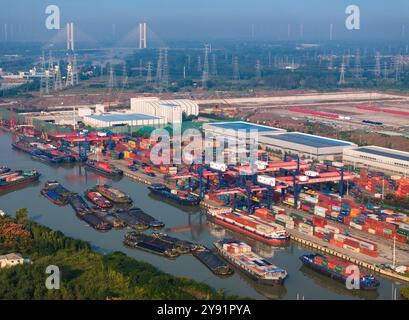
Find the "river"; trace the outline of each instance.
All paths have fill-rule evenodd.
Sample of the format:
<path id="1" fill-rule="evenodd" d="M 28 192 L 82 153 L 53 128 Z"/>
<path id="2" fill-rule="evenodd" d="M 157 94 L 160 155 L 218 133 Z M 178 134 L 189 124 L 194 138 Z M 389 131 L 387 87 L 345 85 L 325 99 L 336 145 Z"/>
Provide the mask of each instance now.
<path id="1" fill-rule="evenodd" d="M 18 209 L 23 207 L 28 208 L 31 219 L 72 237 L 90 242 L 95 249 L 103 253 L 114 251 L 121 251 L 136 259 L 150 263 L 163 271 L 179 277 L 185 277 L 204 282 L 215 288 L 223 288 L 229 293 L 259 299 L 335 299 L 392 299 L 394 292 L 402 285 L 392 280 L 380 277 L 381 285 L 377 292 L 360 292 L 348 290 L 343 286 L 302 266 L 298 257 L 310 251 L 294 243 L 283 249 L 278 249 L 246 239 L 248 243 L 255 247 L 258 253 L 275 264 L 284 268 L 290 273 L 283 287 L 260 286 L 239 272 L 228 278 L 220 278 L 214 275 L 193 256 L 187 255 L 171 260 L 152 254 L 124 247 L 121 242 L 127 230 L 114 230 L 104 233 L 96 231 L 77 218 L 70 206 L 58 207 L 40 195 L 40 189 L 47 180 L 57 180 L 70 190 L 81 194 L 88 188 L 98 183 L 109 182 L 104 178 L 89 172 L 77 165 L 63 166 L 52 166 L 33 160 L 27 154 L 11 149 L 11 134 L 0 131 L 0 165 L 5 165 L 15 169 L 37 169 L 42 175 L 39 182 L 12 192 L 0 195 L 0 209 L 11 215 Z M 134 204 L 166 224 L 165 232 L 179 238 L 201 243 L 211 248 L 214 241 L 233 234 L 216 225 L 209 223 L 199 208 L 187 209 L 170 204 L 150 195 L 146 186 L 125 178 L 111 183 L 127 193 L 134 199 Z"/>

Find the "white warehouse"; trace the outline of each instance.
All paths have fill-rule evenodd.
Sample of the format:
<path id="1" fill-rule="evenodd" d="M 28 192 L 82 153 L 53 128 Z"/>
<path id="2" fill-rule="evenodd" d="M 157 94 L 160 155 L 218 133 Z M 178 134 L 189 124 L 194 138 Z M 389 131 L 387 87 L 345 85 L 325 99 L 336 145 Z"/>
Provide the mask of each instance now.
<path id="1" fill-rule="evenodd" d="M 162 100 L 157 97 L 142 97 L 138 98 L 131 98 L 131 108 L 132 112 L 163 118 L 164 118 L 167 123 L 181 123 L 183 112 L 188 116 L 192 115 L 197 116 L 199 113 L 199 107 L 196 103 L 191 100 L 186 99 L 166 100 Z"/>
<path id="2" fill-rule="evenodd" d="M 409 153 L 407 152 L 375 146 L 366 146 L 349 149 L 345 149 L 343 155 L 343 162 L 359 168 L 367 168 L 381 171 L 385 173 L 400 174 L 406 177 L 409 172 Z"/>
<path id="3" fill-rule="evenodd" d="M 107 128 L 109 127 L 126 125 L 133 126 L 156 126 L 165 125 L 166 121 L 162 118 L 157 117 L 148 115 L 132 113 L 107 113 L 109 114 L 94 115 L 84 116 L 83 121 L 85 124 L 96 128 Z"/>

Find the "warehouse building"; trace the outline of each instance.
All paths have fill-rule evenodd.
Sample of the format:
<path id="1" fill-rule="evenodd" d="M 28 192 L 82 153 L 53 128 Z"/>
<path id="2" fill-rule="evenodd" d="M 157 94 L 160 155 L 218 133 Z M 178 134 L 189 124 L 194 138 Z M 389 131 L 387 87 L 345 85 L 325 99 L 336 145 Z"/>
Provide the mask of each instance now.
<path id="1" fill-rule="evenodd" d="M 208 137 L 224 137 L 225 139 L 238 140 L 243 140 L 241 136 L 245 134 L 246 136 L 247 143 L 254 143 L 254 140 L 251 136 L 251 132 L 256 133 L 258 137 L 262 135 L 270 135 L 287 132 L 282 129 L 255 124 L 242 121 L 231 121 L 229 122 L 217 122 L 207 123 L 203 125 L 203 129 Z"/>
<path id="2" fill-rule="evenodd" d="M 199 116 L 199 107 L 196 103 L 191 100 L 186 99 L 166 100 L 161 100 L 156 97 L 144 97 L 140 98 L 131 98 L 131 110 L 136 113 L 164 118 L 168 123 L 181 123 L 183 118 L 183 113 L 187 116 Z"/>
<path id="3" fill-rule="evenodd" d="M 259 137 L 259 142 L 262 147 L 274 152 L 279 152 L 296 155 L 302 158 L 322 160 L 333 160 L 337 161 L 342 160 L 343 150 L 354 147 L 357 145 L 350 142 L 313 135 L 297 132 L 287 132 L 287 133 L 263 135 Z"/>
<path id="4" fill-rule="evenodd" d="M 283 154 L 291 154 L 300 156 L 301 158 L 323 160 L 333 160 L 338 161 L 342 159 L 344 149 L 349 148 L 356 147 L 356 144 L 350 142 L 297 132 L 287 132 L 283 129 L 261 125 L 240 121 L 235 121 L 231 122 L 217 122 L 204 124 L 203 127 L 207 137 L 222 138 L 226 141 L 233 140 L 242 142 L 243 138 L 239 135 L 239 131 L 250 133 L 252 130 L 258 134 L 256 139 L 250 134 L 246 134 L 246 143 L 247 147 L 256 143 L 263 149 L 273 152 L 279 152 Z"/>
<path id="5" fill-rule="evenodd" d="M 385 173 L 398 174 L 402 175 L 406 177 L 409 172 L 409 153 L 392 149 L 384 148 L 376 146 L 366 146 L 362 147 L 358 147 L 350 149 L 344 149 L 343 158 L 344 163 L 352 165 L 358 168 L 366 168 L 381 171 Z"/>
<path id="6" fill-rule="evenodd" d="M 83 121 L 85 124 L 95 128 L 106 128 L 110 127 L 127 125 L 132 126 L 159 126 L 167 124 L 164 118 L 157 117 L 149 115 L 133 113 L 108 113 L 110 114 L 92 115 L 84 116 Z"/>

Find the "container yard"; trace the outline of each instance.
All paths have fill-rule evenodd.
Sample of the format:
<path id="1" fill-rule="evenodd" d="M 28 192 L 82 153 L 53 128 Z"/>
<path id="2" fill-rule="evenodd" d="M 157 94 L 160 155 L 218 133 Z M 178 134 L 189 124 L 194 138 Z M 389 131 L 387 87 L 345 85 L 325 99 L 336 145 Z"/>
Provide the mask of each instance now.
<path id="1" fill-rule="evenodd" d="M 76 160 L 78 167 L 91 171 L 107 180 L 85 191 L 87 201 L 97 207 L 92 207 L 79 195 L 62 196 L 65 192 L 61 187 L 53 189 L 52 183 L 43 191 L 46 198 L 55 204 L 63 205 L 69 202 L 79 218 L 98 231 L 107 231 L 111 229 L 131 228 L 143 233 L 131 233 L 122 240 L 127 247 L 136 248 L 173 258 L 190 253 L 216 275 L 230 275 L 228 267 L 217 259 L 211 251 L 199 244 L 192 250 L 192 242 L 179 241 L 177 237 L 157 233 L 151 234 L 146 230 L 163 228 L 165 224 L 138 208 L 131 208 L 133 201 L 126 190 L 112 185 L 118 176 L 124 176 L 148 185 L 148 191 L 154 199 L 183 207 L 203 206 L 208 219 L 225 229 L 229 229 L 247 238 L 277 247 L 289 245 L 293 242 L 300 242 L 313 250 L 336 256 L 343 261 L 353 258 L 357 265 L 401 280 L 409 262 L 409 226 L 408 215 L 400 210 L 360 202 L 359 197 L 364 194 L 380 198 L 387 193 L 405 198 L 409 192 L 404 178 L 358 168 L 342 160 L 342 154 L 354 148 L 354 144 L 338 140 L 298 133 L 277 132 L 272 135 L 268 132 L 259 139 L 276 139 L 299 145 L 291 149 L 299 154 L 285 154 L 281 160 L 269 160 L 268 152 L 260 151 L 255 164 L 226 164 L 213 161 L 208 164 L 155 164 L 151 161 L 150 152 L 155 142 L 145 138 L 138 138 L 108 133 L 78 133 L 49 135 L 48 139 L 38 138 L 34 141 L 22 136 L 13 141 L 13 147 L 27 153 L 44 155 L 43 150 L 63 150 L 76 159 L 89 159 L 85 162 Z M 259 276 L 268 269 L 275 270 L 274 263 L 260 265 Z M 59 160 L 60 153 L 46 153 Z M 282 280 L 286 277 L 286 271 L 281 269 Z M 63 167 L 66 162 L 62 161 L 54 164 Z M 259 283 L 253 274 L 250 278 Z M 311 163 L 311 157 L 319 160 Z M 43 161 L 48 165 L 54 161 Z"/>

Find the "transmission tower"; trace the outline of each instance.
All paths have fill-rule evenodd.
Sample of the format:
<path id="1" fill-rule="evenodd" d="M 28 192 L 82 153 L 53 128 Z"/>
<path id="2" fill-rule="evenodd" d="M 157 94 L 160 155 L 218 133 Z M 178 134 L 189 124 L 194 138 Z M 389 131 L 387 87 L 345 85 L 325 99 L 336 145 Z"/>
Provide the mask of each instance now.
<path id="1" fill-rule="evenodd" d="M 346 70 L 345 63 L 343 62 L 340 69 L 340 78 L 338 84 L 340 85 L 344 85 L 346 83 L 345 78 L 345 72 Z"/>
<path id="2" fill-rule="evenodd" d="M 41 95 L 50 93 L 49 92 L 48 87 L 48 80 L 47 78 L 49 74 L 47 69 L 46 68 L 46 64 L 45 62 L 44 51 L 40 59 L 41 69 L 40 88 L 40 93 Z"/>
<path id="3" fill-rule="evenodd" d="M 146 82 L 151 82 L 152 80 L 152 72 L 153 66 L 151 61 L 149 61 L 147 67 L 147 71 Z"/>
<path id="4" fill-rule="evenodd" d="M 361 62 L 360 55 L 360 51 L 361 50 L 357 49 L 355 57 L 355 62 L 354 77 L 358 79 L 362 77 Z"/>
<path id="5" fill-rule="evenodd" d="M 113 68 L 112 63 L 110 63 L 109 74 L 108 84 L 108 88 L 113 89 L 115 86 L 115 77 Z"/>
<path id="6" fill-rule="evenodd" d="M 61 71 L 59 63 L 54 67 L 54 91 L 58 91 L 62 90 L 62 84 Z"/>
<path id="7" fill-rule="evenodd" d="M 261 74 L 261 65 L 260 60 L 258 60 L 256 61 L 255 70 L 255 77 L 257 81 L 261 80 L 262 75 Z"/>
<path id="8" fill-rule="evenodd" d="M 209 47 L 206 43 L 205 48 L 204 63 L 202 77 L 202 89 L 207 88 L 208 83 L 209 79 L 209 64 L 208 57 Z"/>
<path id="9" fill-rule="evenodd" d="M 211 74 L 212 77 L 217 77 L 218 72 L 217 69 L 217 65 L 216 54 L 213 53 L 212 56 Z"/>
<path id="10" fill-rule="evenodd" d="M 167 91 L 169 86 L 169 77 L 168 58 L 168 49 L 166 48 L 164 49 L 163 60 L 163 72 L 162 76 L 161 87 L 162 91 Z"/>
<path id="11" fill-rule="evenodd" d="M 332 53 L 329 57 L 329 59 L 328 70 L 332 70 L 334 69 L 333 64 L 333 57 Z"/>
<path id="12" fill-rule="evenodd" d="M 128 76 L 126 62 L 124 62 L 123 67 L 122 74 L 123 72 L 122 83 L 122 89 L 124 89 L 128 87 Z"/>
<path id="13" fill-rule="evenodd" d="M 378 78 L 381 76 L 381 57 L 379 52 L 377 52 L 375 56 L 375 66 L 374 73 L 377 79 Z"/>
<path id="14" fill-rule="evenodd" d="M 388 78 L 388 66 L 386 60 L 384 63 L 383 74 L 384 81 L 385 80 L 389 79 Z"/>
<path id="15" fill-rule="evenodd" d="M 156 81 L 157 85 L 159 91 L 161 91 L 161 86 L 163 71 L 163 50 L 161 47 L 159 50 L 159 55 L 157 63 L 156 77 Z"/>
<path id="16" fill-rule="evenodd" d="M 239 66 L 238 57 L 236 56 L 234 56 L 233 61 L 233 80 L 240 80 Z"/>
<path id="17" fill-rule="evenodd" d="M 401 72 L 402 72 L 402 60 L 400 55 L 396 55 L 394 59 L 395 75 L 395 81 L 399 81 Z"/>
<path id="18" fill-rule="evenodd" d="M 197 72 L 199 73 L 203 72 L 202 71 L 201 56 L 199 55 L 197 58 Z"/>

